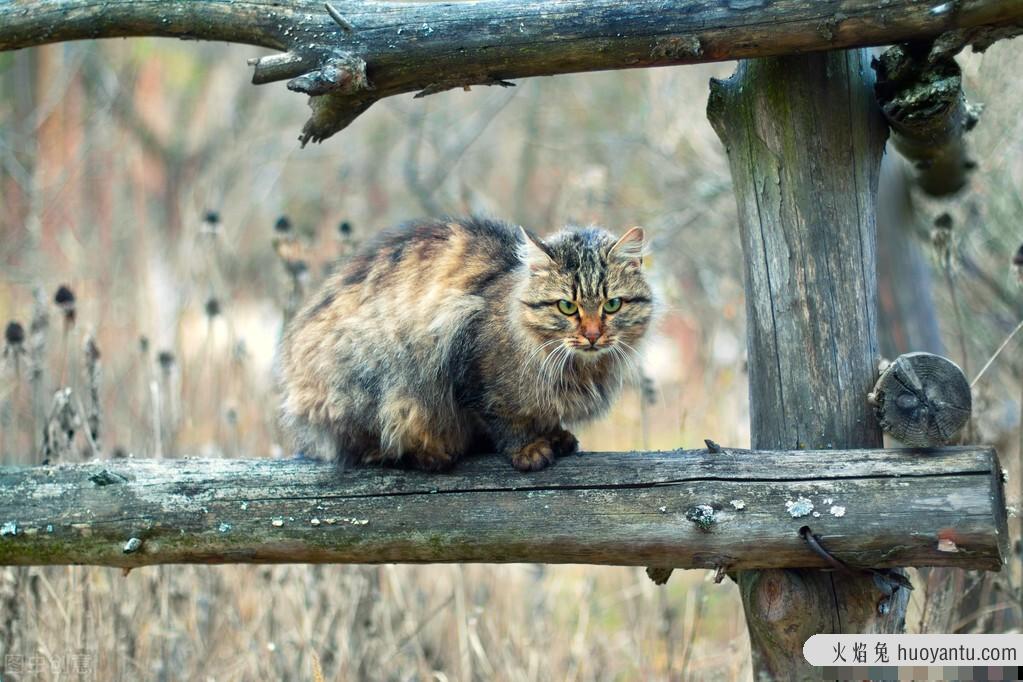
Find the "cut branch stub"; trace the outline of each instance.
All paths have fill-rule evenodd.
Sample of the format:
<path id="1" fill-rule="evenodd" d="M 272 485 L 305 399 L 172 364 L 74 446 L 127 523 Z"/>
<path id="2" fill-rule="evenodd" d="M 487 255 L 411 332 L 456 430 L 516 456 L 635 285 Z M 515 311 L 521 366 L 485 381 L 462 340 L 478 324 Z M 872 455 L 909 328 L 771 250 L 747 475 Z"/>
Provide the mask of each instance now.
<path id="1" fill-rule="evenodd" d="M 293 77 L 297 69 L 300 73 L 304 70 L 312 67 L 316 63 L 313 59 L 294 52 L 288 52 L 253 58 L 248 61 L 249 65 L 254 67 L 252 83 L 256 85 L 261 85 Z"/>
<path id="2" fill-rule="evenodd" d="M 884 431 L 904 444 L 914 447 L 928 447 L 949 443 L 970 418 L 972 406 L 971 390 L 968 381 L 959 366 L 944 357 L 927 353 L 908 353 L 900 356 L 884 369 L 868 399 L 875 407 L 875 413 Z"/>
<path id="3" fill-rule="evenodd" d="M 349 94 L 372 89 L 366 74 L 366 62 L 362 58 L 349 54 L 337 54 L 324 61 L 320 68 L 290 80 L 287 85 L 289 90 L 300 92 L 313 96 L 317 96 L 335 92 Z"/>
<path id="4" fill-rule="evenodd" d="M 367 65 L 365 59 L 349 53 L 336 53 L 323 62 L 321 67 L 297 77 L 287 83 L 288 89 L 310 95 L 309 105 L 313 112 L 299 139 L 303 147 L 310 141 L 319 142 L 346 127 L 373 104 L 379 97 L 371 92 L 375 89 L 367 78 Z"/>
<path id="5" fill-rule="evenodd" d="M 952 56 L 932 50 L 930 44 L 908 44 L 891 47 L 872 63 L 878 75 L 874 89 L 880 106 L 892 129 L 894 146 L 918 171 L 918 182 L 923 190 L 933 196 L 943 196 L 955 193 L 966 184 L 969 172 L 977 165 L 967 157 L 964 134 L 975 126 L 979 117 L 979 108 L 968 104 L 962 89 L 961 70 Z"/>

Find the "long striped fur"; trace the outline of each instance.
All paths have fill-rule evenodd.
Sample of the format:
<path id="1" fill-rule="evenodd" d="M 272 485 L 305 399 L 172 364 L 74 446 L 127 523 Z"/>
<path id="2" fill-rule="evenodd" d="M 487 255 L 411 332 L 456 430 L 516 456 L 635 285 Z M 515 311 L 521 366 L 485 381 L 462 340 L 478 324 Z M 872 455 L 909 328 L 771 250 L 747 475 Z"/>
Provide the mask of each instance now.
<path id="1" fill-rule="evenodd" d="M 577 448 L 577 439 L 563 427 L 595 418 L 607 410 L 636 361 L 637 350 L 653 314 L 653 295 L 642 272 L 643 232 L 635 227 L 619 240 L 597 228 L 566 229 L 543 241 L 519 227 L 477 218 L 414 223 L 379 235 L 326 281 L 285 330 L 280 356 L 284 423 L 301 451 L 310 456 L 337 456 L 345 463 L 403 461 L 426 470 L 446 469 L 465 453 L 497 449 L 519 470 L 537 470 Z"/>

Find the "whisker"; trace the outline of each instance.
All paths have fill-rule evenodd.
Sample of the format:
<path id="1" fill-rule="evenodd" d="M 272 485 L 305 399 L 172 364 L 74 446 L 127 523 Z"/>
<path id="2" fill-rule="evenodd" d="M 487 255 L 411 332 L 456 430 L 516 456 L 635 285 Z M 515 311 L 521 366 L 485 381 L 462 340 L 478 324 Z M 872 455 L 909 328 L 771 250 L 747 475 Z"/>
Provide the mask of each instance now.
<path id="1" fill-rule="evenodd" d="M 567 365 L 571 362 L 573 350 L 566 346 L 566 353 L 564 354 L 559 367 L 559 386 L 564 386 L 566 391 L 568 388 L 566 373 Z"/>
<path id="2" fill-rule="evenodd" d="M 533 360 L 544 348 L 550 345 L 555 344 L 560 342 L 560 339 L 552 339 L 541 344 L 534 349 L 527 358 L 523 365 L 522 374 L 526 371 Z"/>
<path id="3" fill-rule="evenodd" d="M 641 375 L 640 371 L 631 358 L 620 347 L 612 346 L 614 354 L 621 360 L 625 366 L 625 372 L 619 372 L 618 381 L 618 389 L 621 390 L 624 386 L 626 382 L 626 374 L 631 372 L 633 381 L 638 383 Z"/>
<path id="4" fill-rule="evenodd" d="M 564 358 L 570 351 L 569 346 L 562 344 L 553 355 L 552 361 L 547 368 L 547 376 L 549 387 L 549 404 L 552 410 L 556 407 L 555 394 L 560 390 L 561 382 L 560 383 L 561 375 L 559 370 Z"/>
<path id="5" fill-rule="evenodd" d="M 610 346 L 609 347 L 624 364 L 628 370 L 635 374 L 637 379 L 641 376 L 642 373 L 639 367 L 632 357 L 628 355 L 620 344 L 624 344 L 625 348 L 629 346 L 620 341 L 620 340 Z"/>
<path id="6" fill-rule="evenodd" d="M 538 385 L 538 389 L 542 389 L 546 387 L 547 391 L 544 396 L 547 400 L 552 408 L 554 407 L 553 385 L 553 369 L 561 354 L 569 349 L 563 343 L 546 356 L 540 366 L 538 374 L 539 381 Z M 542 406 L 544 400 L 537 400 Z"/>
<path id="7" fill-rule="evenodd" d="M 524 379 L 526 373 L 537 357 L 537 354 L 550 345 L 559 343 L 561 339 L 553 339 L 539 345 L 531 354 L 521 369 L 519 378 L 520 382 Z M 543 356 L 537 371 L 538 377 L 542 380 L 543 370 L 544 366 L 554 352 L 553 351 Z M 542 404 L 542 401 L 537 401 Z"/>

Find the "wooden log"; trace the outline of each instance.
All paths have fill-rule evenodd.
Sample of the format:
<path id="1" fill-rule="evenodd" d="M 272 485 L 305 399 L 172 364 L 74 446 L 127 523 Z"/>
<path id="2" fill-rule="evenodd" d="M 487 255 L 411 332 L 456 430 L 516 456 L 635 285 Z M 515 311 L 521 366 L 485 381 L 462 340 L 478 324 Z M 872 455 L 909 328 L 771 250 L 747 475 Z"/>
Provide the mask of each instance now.
<path id="1" fill-rule="evenodd" d="M 916 168 L 918 185 L 930 196 L 946 196 L 954 194 L 967 184 L 969 174 L 977 165 L 968 156 L 964 136 L 977 124 L 980 109 L 969 104 L 963 91 L 961 70 L 953 57 L 939 51 L 935 54 L 928 42 L 892 46 L 873 63 L 878 75 L 875 90 L 882 110 L 891 127 L 893 145 Z"/>
<path id="2" fill-rule="evenodd" d="M 282 460 L 126 460 L 0 469 L 0 565 L 88 564 L 127 567 L 166 563 L 262 563 L 525 562 L 654 565 L 735 570 L 757 567 L 826 566 L 800 537 L 800 528 L 810 526 L 833 555 L 854 566 L 950 565 L 999 570 L 1007 553 L 1001 471 L 995 451 L 985 448 L 948 448 L 930 451 L 884 450 L 757 452 L 731 450 L 634 453 L 591 453 L 565 458 L 548 470 L 522 475 L 498 457 L 474 457 L 447 474 L 372 468 L 340 472 L 334 465 Z"/>
<path id="3" fill-rule="evenodd" d="M 903 354 L 881 367 L 881 373 L 868 399 L 883 430 L 904 445 L 912 447 L 934 447 L 950 443 L 969 420 L 972 412 L 972 395 L 970 385 L 961 368 L 949 359 L 923 351 Z"/>
<path id="4" fill-rule="evenodd" d="M 887 129 L 874 100 L 868 54 L 862 51 L 744 61 L 729 81 L 712 83 L 708 115 L 727 150 L 738 204 L 741 239 L 744 251 L 752 442 L 754 449 L 877 447 L 882 434 L 865 399 L 875 380 L 878 349 L 876 326 L 876 256 L 875 223 L 878 175 Z M 802 646 L 812 634 L 899 632 L 903 627 L 908 594 L 904 588 L 887 595 L 870 575 L 813 571 L 746 571 L 737 575 L 750 633 L 755 679 L 808 679 L 820 674 L 803 659 Z"/>
<path id="5" fill-rule="evenodd" d="M 487 2 L 388 2 L 377 0 L 331 4 L 313 0 L 246 0 L 167 0 L 163 2 L 48 0 L 25 3 L 0 0 L 0 51 L 75 39 L 137 36 L 159 36 L 237 42 L 282 50 L 284 54 L 253 59 L 255 83 L 291 79 L 290 88 L 310 94 L 313 114 L 302 135 L 303 141 L 321 141 L 343 128 L 379 99 L 408 91 L 427 94 L 470 85 L 504 85 L 514 78 L 576 72 L 718 61 L 931 39 L 949 54 L 970 43 L 979 49 L 1023 30 L 1023 4 L 1001 0 L 959 0 L 953 3 L 926 3 L 915 0 L 888 0 L 882 8 L 873 0 L 781 0 L 773 2 L 710 3 L 693 0 L 491 0 Z"/>

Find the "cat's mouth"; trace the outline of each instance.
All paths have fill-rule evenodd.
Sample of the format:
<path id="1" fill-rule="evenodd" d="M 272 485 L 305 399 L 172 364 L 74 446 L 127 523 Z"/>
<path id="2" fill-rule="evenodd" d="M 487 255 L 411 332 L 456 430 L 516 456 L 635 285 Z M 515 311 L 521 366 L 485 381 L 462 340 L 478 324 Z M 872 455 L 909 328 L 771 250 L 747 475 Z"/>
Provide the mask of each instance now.
<path id="1" fill-rule="evenodd" d="M 607 341 L 596 344 L 573 342 L 569 344 L 575 352 L 587 355 L 595 356 L 603 351 L 607 351 L 611 346 L 613 342 Z"/>

